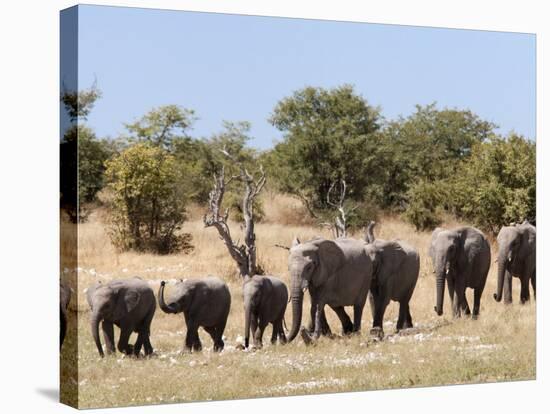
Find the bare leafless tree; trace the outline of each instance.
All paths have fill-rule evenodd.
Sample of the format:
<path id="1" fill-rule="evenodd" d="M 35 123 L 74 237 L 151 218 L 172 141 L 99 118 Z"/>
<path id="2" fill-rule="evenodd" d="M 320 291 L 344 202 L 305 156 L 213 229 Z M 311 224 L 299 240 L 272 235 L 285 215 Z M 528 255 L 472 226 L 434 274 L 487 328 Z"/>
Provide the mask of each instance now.
<path id="1" fill-rule="evenodd" d="M 204 215 L 203 220 L 205 227 L 215 227 L 233 259 L 237 264 L 241 276 L 251 276 L 257 273 L 257 265 L 256 238 L 254 228 L 254 219 L 253 208 L 255 200 L 262 190 L 266 182 L 266 175 L 261 165 L 256 179 L 237 158 L 224 149 L 220 151 L 238 167 L 239 173 L 226 180 L 224 166 L 219 173 L 214 175 L 214 187 L 209 195 L 208 213 Z M 227 186 L 234 180 L 240 180 L 244 185 L 242 208 L 244 220 L 244 243 L 233 241 L 227 222 L 230 210 L 220 211 Z"/>
<path id="2" fill-rule="evenodd" d="M 340 180 L 340 193 L 336 199 L 332 200 L 331 195 L 336 186 L 336 181 L 332 183 L 327 194 L 327 204 L 335 208 L 338 213 L 335 218 L 333 223 L 322 223 L 322 224 L 331 228 L 335 238 L 342 237 L 347 237 L 347 221 L 349 217 L 360 205 L 356 205 L 350 208 L 346 208 L 344 204 L 346 195 L 346 184 L 345 180 Z"/>

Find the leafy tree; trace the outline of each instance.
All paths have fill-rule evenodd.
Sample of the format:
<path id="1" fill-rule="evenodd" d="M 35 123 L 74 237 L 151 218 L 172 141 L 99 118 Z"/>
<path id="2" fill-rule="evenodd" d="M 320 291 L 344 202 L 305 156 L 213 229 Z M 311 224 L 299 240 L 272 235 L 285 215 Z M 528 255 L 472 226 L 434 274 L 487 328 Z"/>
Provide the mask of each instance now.
<path id="1" fill-rule="evenodd" d="M 473 146 L 471 156 L 461 164 L 460 174 L 449 180 L 449 184 L 452 188 L 449 209 L 459 216 L 471 221 L 478 226 L 495 234 L 499 231 L 501 226 L 513 222 L 520 222 L 525 219 L 534 220 L 536 216 L 536 147 L 534 142 L 516 134 L 512 134 L 506 138 L 495 136 L 484 142 Z"/>
<path id="2" fill-rule="evenodd" d="M 61 204 L 73 222 L 83 221 L 87 218 L 88 212 L 84 207 L 84 203 L 95 201 L 97 193 L 103 186 L 104 163 L 112 153 L 112 146 L 106 141 L 97 139 L 93 130 L 84 123 L 93 108 L 95 101 L 101 97 L 101 92 L 94 83 L 91 88 L 78 91 L 63 90 L 61 99 L 70 118 L 71 124 L 64 134 L 61 144 Z"/>
<path id="3" fill-rule="evenodd" d="M 443 210 L 441 206 L 445 195 L 445 189 L 441 181 L 437 182 L 430 182 L 422 180 L 412 186 L 407 192 L 408 204 L 407 210 L 405 211 L 404 216 L 410 223 L 414 224 L 417 230 L 427 230 L 432 229 L 441 223 Z"/>
<path id="4" fill-rule="evenodd" d="M 167 105 L 154 108 L 138 120 L 134 122 L 125 125 L 131 135 L 128 139 L 132 142 L 148 142 L 168 150 L 173 150 L 173 143 L 175 139 L 187 136 L 187 131 L 195 120 L 194 111 L 189 109 L 183 108 L 177 105 Z"/>
<path id="5" fill-rule="evenodd" d="M 103 188 L 104 184 L 105 161 L 113 154 L 113 148 L 108 141 L 97 139 L 93 130 L 85 125 L 81 125 L 78 129 L 78 157 L 79 162 L 78 185 L 79 203 L 94 201 L 98 192 Z"/>
<path id="6" fill-rule="evenodd" d="M 333 182 L 344 180 L 348 186 L 348 196 L 350 200 L 362 200 L 369 186 L 377 179 L 372 175 L 378 173 L 370 166 L 374 161 L 374 150 L 372 136 L 379 128 L 379 109 L 371 107 L 363 97 L 355 93 L 352 86 L 346 85 L 331 89 L 307 87 L 298 91 L 277 103 L 270 118 L 270 122 L 277 128 L 284 133 L 282 142 L 278 143 L 267 158 L 271 176 L 275 177 L 280 190 L 300 197 L 312 215 L 328 208 L 327 195 Z"/>
<path id="7" fill-rule="evenodd" d="M 138 143 L 125 150 L 108 161 L 106 174 L 109 180 L 109 188 L 112 194 L 111 209 L 111 226 L 110 233 L 113 244 L 121 250 L 149 251 L 164 254 L 190 249 L 191 235 L 179 232 L 185 219 L 185 196 L 179 184 L 183 178 L 178 167 L 175 157 L 161 148 L 150 143 Z"/>

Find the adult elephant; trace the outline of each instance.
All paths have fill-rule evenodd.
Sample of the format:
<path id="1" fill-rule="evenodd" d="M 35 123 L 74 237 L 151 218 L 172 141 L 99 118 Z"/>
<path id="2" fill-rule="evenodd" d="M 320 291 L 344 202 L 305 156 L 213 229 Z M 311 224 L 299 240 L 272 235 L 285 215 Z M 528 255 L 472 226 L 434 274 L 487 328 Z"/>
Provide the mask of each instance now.
<path id="1" fill-rule="evenodd" d="M 154 353 L 150 341 L 150 327 L 156 308 L 156 302 L 154 294 L 147 282 L 136 277 L 131 279 L 115 280 L 105 284 L 98 283 L 87 289 L 87 299 L 91 309 L 91 326 L 92 334 L 100 356 L 104 355 L 99 335 L 99 325 L 101 321 L 107 353 L 115 353 L 113 324 L 120 328 L 120 335 L 117 348 L 122 353 L 139 355 L 142 345 L 146 355 Z M 138 336 L 134 347 L 128 343 L 131 332 L 136 332 Z"/>
<path id="2" fill-rule="evenodd" d="M 67 311 L 71 296 L 71 291 L 70 287 L 66 284 L 60 280 L 60 349 L 62 346 L 66 335 L 67 327 Z"/>
<path id="3" fill-rule="evenodd" d="M 474 227 L 460 227 L 452 230 L 436 228 L 432 234 L 429 252 L 436 276 L 436 282 L 437 302 L 434 308 L 438 315 L 442 315 L 443 311 L 444 291 L 444 283 L 446 278 L 453 309 L 453 317 L 460 317 L 462 312 L 467 316 L 471 313 L 465 294 L 466 288 L 474 288 L 474 297 L 473 318 L 477 318 L 479 314 L 480 301 L 485 285 L 490 265 L 491 255 L 489 243 L 483 233 Z"/>
<path id="4" fill-rule="evenodd" d="M 413 247 L 402 241 L 398 240 L 389 241 L 383 240 L 375 240 L 370 222 L 366 239 L 368 243 L 365 248 L 373 263 L 373 273 L 369 297 L 370 305 L 373 316 L 373 326 L 371 333 L 383 336 L 383 318 L 387 306 L 391 300 L 398 302 L 400 306 L 396 329 L 399 330 L 412 327 L 412 317 L 410 313 L 409 303 L 416 285 L 418 278 L 420 265 L 419 254 Z"/>
<path id="5" fill-rule="evenodd" d="M 519 278 L 521 283 L 520 300 L 522 304 L 529 300 L 530 296 L 529 289 L 529 281 L 531 281 L 533 291 L 536 297 L 536 228 L 526 221 L 520 225 L 508 226 L 502 227 L 497 237 L 498 247 L 499 247 L 497 260 L 498 264 L 498 278 L 497 291 L 494 295 L 495 301 L 500 302 L 504 295 L 504 303 L 508 304 L 512 302 L 512 276 Z"/>
<path id="6" fill-rule="evenodd" d="M 309 290 L 313 307 L 315 312 L 313 339 L 317 339 L 321 333 L 322 317 L 326 304 L 334 309 L 344 326 L 352 325 L 352 331 L 360 331 L 362 312 L 370 286 L 372 274 L 372 263 L 364 248 L 364 242 L 345 238 L 334 240 L 320 238 L 301 243 L 297 238 L 293 241 L 289 256 L 289 268 L 291 279 L 292 326 L 287 341 L 292 341 L 297 335 L 300 329 L 302 316 L 303 295 L 305 290 Z M 343 306 L 354 306 L 354 316 L 353 325 Z M 311 338 L 304 328 L 302 334 L 307 343 Z"/>
<path id="7" fill-rule="evenodd" d="M 167 303 L 164 298 L 165 281 L 161 282 L 158 294 L 160 308 L 166 313 L 183 313 L 187 327 L 187 332 L 185 342 L 185 349 L 199 351 L 203 348 L 198 335 L 198 327 L 203 327 L 211 337 L 214 343 L 214 351 L 220 351 L 224 349 L 223 333 L 226 325 L 231 303 L 230 291 L 224 281 L 214 276 L 210 276 L 200 279 L 181 280 L 175 284 L 175 292 Z"/>

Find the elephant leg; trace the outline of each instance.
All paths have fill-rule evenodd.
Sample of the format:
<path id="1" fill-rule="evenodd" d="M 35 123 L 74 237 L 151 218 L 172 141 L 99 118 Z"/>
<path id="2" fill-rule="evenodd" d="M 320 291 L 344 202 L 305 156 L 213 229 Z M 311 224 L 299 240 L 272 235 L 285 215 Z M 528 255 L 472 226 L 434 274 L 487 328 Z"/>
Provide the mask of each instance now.
<path id="1" fill-rule="evenodd" d="M 510 271 L 505 271 L 503 290 L 503 295 L 504 303 L 507 304 L 511 304 L 512 302 L 512 275 Z"/>
<path id="2" fill-rule="evenodd" d="M 256 333 L 258 326 L 258 320 L 256 315 L 254 314 L 251 315 L 250 326 L 250 334 L 252 338 L 253 343 L 254 347 L 256 345 L 255 340 Z"/>
<path id="3" fill-rule="evenodd" d="M 361 326 L 362 317 L 364 306 L 364 304 L 360 305 L 361 304 L 357 305 L 354 305 L 354 315 L 353 328 L 353 332 L 360 332 Z"/>
<path id="4" fill-rule="evenodd" d="M 144 342 L 144 335 L 143 331 L 139 331 L 138 334 L 136 342 L 134 345 L 133 352 L 133 353 L 137 358 L 140 354 L 140 352 Z"/>
<path id="5" fill-rule="evenodd" d="M 130 354 L 132 350 L 132 346 L 131 348 L 128 343 L 130 336 L 133 330 L 126 326 L 121 326 L 120 329 L 120 335 L 119 340 L 117 345 L 117 349 L 122 353 L 126 354 Z"/>
<path id="6" fill-rule="evenodd" d="M 477 319 L 479 314 L 480 306 L 480 301 L 482 294 L 482 289 L 478 288 L 474 288 L 474 301 L 472 319 Z"/>
<path id="7" fill-rule="evenodd" d="M 375 296 L 374 301 L 375 299 L 375 311 L 373 319 L 373 330 L 380 329 L 383 333 L 383 322 L 385 311 L 389 302 L 389 298 L 384 295 L 380 294 Z"/>
<path id="8" fill-rule="evenodd" d="M 267 325 L 266 321 L 260 320 L 259 324 L 254 337 L 255 347 L 260 348 L 264 347 L 263 346 L 262 340 L 264 331 Z"/>
<path id="9" fill-rule="evenodd" d="M 144 345 L 145 355 L 147 356 L 153 354 L 153 348 L 150 341 L 150 336 L 148 333 L 147 335 L 144 339 Z"/>
<path id="10" fill-rule="evenodd" d="M 465 298 L 465 293 L 464 295 L 465 289 L 464 282 L 460 280 L 454 280 L 454 292 L 452 304 L 453 312 L 453 317 L 458 319 L 461 315 L 461 312 Z"/>
<path id="11" fill-rule="evenodd" d="M 536 300 L 536 275 L 533 271 L 533 273 L 530 279 L 533 292 L 535 300 Z"/>
<path id="12" fill-rule="evenodd" d="M 220 343 L 218 329 L 215 325 L 214 327 L 204 327 L 205 331 L 209 334 L 213 342 L 213 349 L 216 353 L 217 352 L 221 351 L 223 348 L 223 342 L 220 348 Z"/>
<path id="13" fill-rule="evenodd" d="M 60 349 L 64 341 L 65 335 L 66 337 L 67 323 L 67 318 L 65 313 L 62 308 L 60 311 Z"/>
<path id="14" fill-rule="evenodd" d="M 287 341 L 283 326 L 283 317 L 281 317 L 278 322 L 278 331 L 279 343 L 282 344 L 286 344 L 287 342 Z"/>
<path id="15" fill-rule="evenodd" d="M 406 319 L 405 328 L 412 328 L 413 326 L 412 317 L 410 311 L 410 307 L 408 303 L 407 304 L 407 315 Z"/>
<path id="16" fill-rule="evenodd" d="M 216 349 L 217 351 L 221 351 L 224 349 L 223 332 L 224 332 L 227 320 L 227 316 L 223 321 L 218 324 L 216 328 L 216 342 L 217 340 Z"/>
<path id="17" fill-rule="evenodd" d="M 447 277 L 447 282 L 448 292 L 451 303 L 451 305 L 454 301 L 455 291 L 455 282 L 453 277 Z"/>
<path id="18" fill-rule="evenodd" d="M 412 327 L 412 323 L 409 324 L 410 313 L 409 312 L 409 307 L 408 302 L 400 302 L 398 321 L 397 320 L 396 330 L 399 331 L 402 329 L 404 329 Z"/>
<path id="19" fill-rule="evenodd" d="M 191 331 L 188 326 L 188 328 L 186 334 L 185 342 L 184 346 L 184 350 L 191 351 L 193 347 L 194 340 L 193 335 Z"/>
<path id="20" fill-rule="evenodd" d="M 342 335 L 346 335 L 352 332 L 354 327 L 353 323 L 352 323 L 350 318 L 343 307 L 336 307 L 332 308 L 338 317 L 342 325 Z"/>
<path id="21" fill-rule="evenodd" d="M 462 304 L 461 308 L 465 316 L 466 315 L 470 315 L 471 313 L 471 311 L 469 305 L 467 301 L 466 295 L 464 295 L 464 300 L 462 303 Z"/>
<path id="22" fill-rule="evenodd" d="M 198 330 L 199 326 L 194 323 L 190 323 L 188 320 L 187 328 L 187 332 L 185 344 L 185 349 L 192 351 L 194 350 L 199 351 L 203 348 L 198 334 Z"/>
<path id="23" fill-rule="evenodd" d="M 274 345 L 276 344 L 279 332 L 278 323 L 277 319 L 276 321 L 272 322 L 272 331 L 271 340 L 271 344 Z"/>
<path id="24" fill-rule="evenodd" d="M 315 323 L 315 327 L 313 335 L 313 340 L 317 340 L 321 334 L 322 315 L 323 313 L 325 304 L 323 303 L 317 303 L 316 306 Z"/>
<path id="25" fill-rule="evenodd" d="M 108 354 L 113 353 L 115 352 L 114 339 L 114 331 L 113 324 L 112 322 L 108 322 L 104 320 L 102 323 L 102 329 L 107 352 Z"/>
<path id="26" fill-rule="evenodd" d="M 530 300 L 529 285 L 529 280 L 526 278 L 522 278 L 521 281 L 520 301 L 522 305 Z"/>
<path id="27" fill-rule="evenodd" d="M 371 313 L 372 318 L 374 318 L 375 310 L 375 303 L 373 295 L 371 291 L 369 289 L 368 297 L 369 305 Z"/>

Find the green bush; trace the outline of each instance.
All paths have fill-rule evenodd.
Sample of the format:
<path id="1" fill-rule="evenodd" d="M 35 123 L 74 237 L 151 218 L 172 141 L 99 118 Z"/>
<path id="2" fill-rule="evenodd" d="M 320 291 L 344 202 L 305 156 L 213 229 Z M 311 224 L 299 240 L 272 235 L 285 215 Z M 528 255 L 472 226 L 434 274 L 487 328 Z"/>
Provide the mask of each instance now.
<path id="1" fill-rule="evenodd" d="M 430 230 L 441 224 L 442 220 L 441 216 L 442 212 L 441 205 L 444 199 L 444 188 L 441 182 L 436 182 L 418 181 L 408 192 L 408 205 L 404 214 L 405 218 L 416 227 L 417 230 Z"/>
<path id="2" fill-rule="evenodd" d="M 107 162 L 106 176 L 109 181 L 109 189 L 112 193 L 110 223 L 110 233 L 113 244 L 122 251 L 127 250 L 148 251 L 165 254 L 191 249 L 191 235 L 179 233 L 185 218 L 185 197 L 179 184 L 183 178 L 173 156 L 160 147 L 147 143 L 139 143 L 127 149 Z"/>

